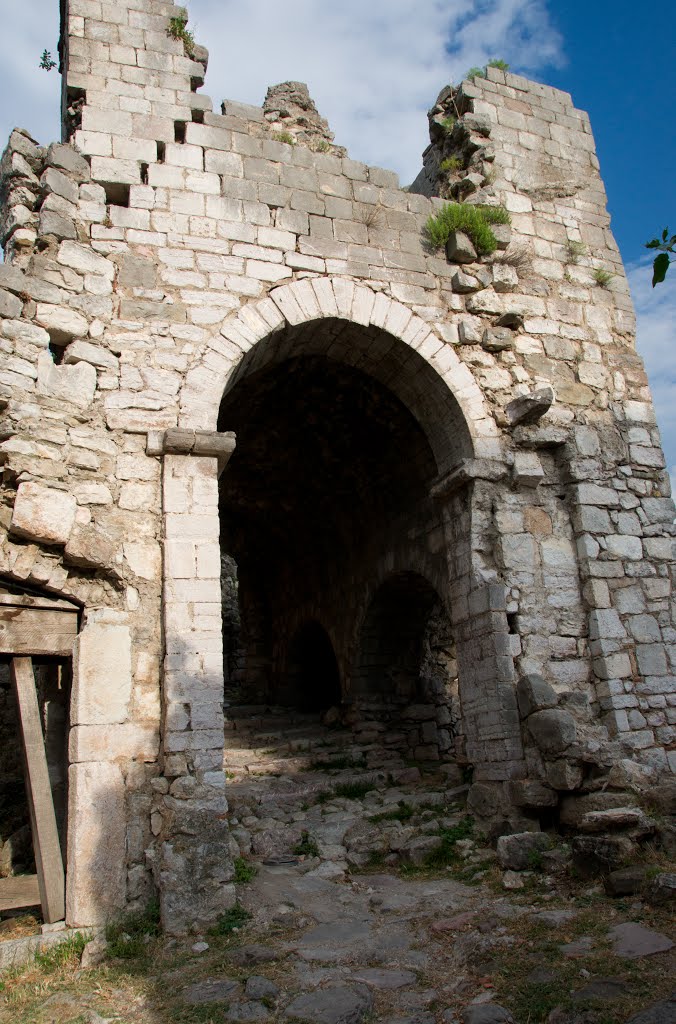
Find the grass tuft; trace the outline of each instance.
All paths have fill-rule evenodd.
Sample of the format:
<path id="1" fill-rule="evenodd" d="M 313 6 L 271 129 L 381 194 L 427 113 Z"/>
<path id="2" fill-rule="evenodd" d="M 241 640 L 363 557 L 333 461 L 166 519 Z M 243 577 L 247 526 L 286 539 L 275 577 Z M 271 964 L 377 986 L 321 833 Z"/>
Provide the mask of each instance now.
<path id="1" fill-rule="evenodd" d="M 587 247 L 583 242 L 569 239 L 566 244 L 566 261 L 570 264 L 577 264 L 582 257 L 587 254 Z"/>
<path id="2" fill-rule="evenodd" d="M 188 29 L 188 17 L 186 11 L 181 11 L 179 14 L 170 18 L 167 30 L 167 35 L 176 40 L 182 41 L 184 46 L 184 50 L 187 56 L 193 57 L 195 50 L 195 42 L 194 33 Z"/>
<path id="3" fill-rule="evenodd" d="M 129 914 L 110 924 L 106 929 L 106 939 L 108 943 L 108 952 L 111 957 L 121 959 L 137 959 L 144 954 L 150 941 L 161 934 L 159 904 L 155 899 L 142 911 Z"/>
<path id="4" fill-rule="evenodd" d="M 237 883 L 248 883 L 257 875 L 257 868 L 243 857 L 240 856 L 234 859 L 234 867 L 235 871 L 234 880 Z"/>
<path id="5" fill-rule="evenodd" d="M 593 274 L 593 278 L 595 282 L 599 287 L 608 288 L 611 281 L 615 275 L 614 273 L 602 267 L 594 268 Z"/>
<path id="6" fill-rule="evenodd" d="M 303 830 L 301 834 L 301 840 L 293 847 L 293 853 L 300 856 L 319 857 L 319 848 L 315 839 L 311 836 L 307 830 Z"/>
<path id="7" fill-rule="evenodd" d="M 463 231 L 469 236 L 479 255 L 489 255 L 497 250 L 497 241 L 491 229 L 490 224 L 509 224 L 511 219 L 506 209 L 500 206 L 470 205 L 455 203 L 448 203 L 440 209 L 437 214 L 429 217 L 423 229 L 431 247 L 438 249 L 444 248 L 452 232 Z"/>
<path id="8" fill-rule="evenodd" d="M 293 146 L 297 143 L 294 137 L 290 132 L 286 131 L 281 131 L 279 132 L 275 132 L 272 137 L 275 141 Z"/>
<path id="9" fill-rule="evenodd" d="M 453 173 L 458 171 L 463 168 L 463 163 L 462 159 L 456 156 L 452 156 L 444 159 L 439 166 L 439 170 L 443 173 Z"/>
<path id="10" fill-rule="evenodd" d="M 219 917 L 218 921 L 209 931 L 209 935 L 214 936 L 223 936 L 228 935 L 244 925 L 252 918 L 252 914 L 248 911 L 237 901 L 232 907 Z"/>
<path id="11" fill-rule="evenodd" d="M 79 962 L 86 944 L 90 939 L 80 932 L 60 942 L 35 953 L 35 964 L 46 973 L 51 973 L 68 966 L 77 966 Z"/>

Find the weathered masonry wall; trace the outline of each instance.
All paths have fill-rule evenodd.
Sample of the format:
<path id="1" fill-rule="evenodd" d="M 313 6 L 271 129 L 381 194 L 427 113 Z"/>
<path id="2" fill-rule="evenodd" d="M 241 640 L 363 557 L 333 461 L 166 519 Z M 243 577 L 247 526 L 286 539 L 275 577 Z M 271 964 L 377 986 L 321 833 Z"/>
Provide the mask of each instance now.
<path id="1" fill-rule="evenodd" d="M 176 932 L 217 915 L 234 898 L 223 763 L 223 658 L 221 629 L 219 477 L 222 513 L 237 478 L 229 414 L 246 417 L 238 398 L 293 359 L 329 360 L 366 374 L 391 393 L 420 425 L 435 464 L 425 501 L 407 511 L 416 544 L 399 538 L 340 583 L 327 627 L 356 635 L 371 598 L 390 573 L 418 572 L 444 600 L 456 643 L 465 760 L 473 766 L 484 808 L 504 808 L 525 778 L 541 781 L 550 804 L 625 751 L 662 771 L 676 771 L 672 532 L 674 510 L 645 372 L 634 346 L 634 322 L 626 280 L 611 231 L 589 123 L 565 93 L 499 71 L 442 94 L 431 116 L 432 144 L 412 190 L 401 189 L 396 174 L 346 158 L 321 125 L 310 149 L 275 90 L 267 111 L 225 100 L 220 114 L 200 91 L 208 55 L 198 47 L 192 57 L 166 31 L 176 7 L 159 0 L 70 0 L 63 4 L 64 143 L 44 147 L 15 130 L 2 160 L 2 237 L 7 261 L 0 269 L 0 389 L 3 473 L 0 576 L 75 599 L 84 613 L 73 670 L 69 767 L 68 918 L 74 925 L 94 922 L 159 888 L 166 927 Z M 494 258 L 429 251 L 422 229 L 444 194 L 508 208 L 512 219 Z M 293 146 L 273 138 L 282 123 L 301 141 Z M 447 138 L 439 126 L 453 105 L 458 122 Z M 614 272 L 607 288 L 595 282 L 598 268 Z M 439 167 L 449 153 L 457 158 L 450 176 Z"/>

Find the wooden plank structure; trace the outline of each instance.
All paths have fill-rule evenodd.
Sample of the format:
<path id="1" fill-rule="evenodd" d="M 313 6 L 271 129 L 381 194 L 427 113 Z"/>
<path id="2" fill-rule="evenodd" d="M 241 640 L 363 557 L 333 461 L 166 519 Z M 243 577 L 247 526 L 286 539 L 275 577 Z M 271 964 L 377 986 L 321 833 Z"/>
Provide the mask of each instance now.
<path id="1" fill-rule="evenodd" d="M 32 656 L 71 657 L 78 628 L 78 608 L 69 602 L 44 596 L 0 592 L 0 655 L 9 656 L 24 755 L 26 786 L 36 865 L 39 898 L 45 923 L 61 921 L 65 915 L 65 874 L 50 781 L 32 660 Z M 35 883 L 9 879 L 3 883 L 16 907 L 35 905 Z M 0 908 L 6 909 L 2 895 L 0 889 Z"/>
<path id="2" fill-rule="evenodd" d="M 41 906 L 41 900 L 38 877 L 37 875 L 19 875 L 0 879 L 0 911 L 6 911 Z"/>

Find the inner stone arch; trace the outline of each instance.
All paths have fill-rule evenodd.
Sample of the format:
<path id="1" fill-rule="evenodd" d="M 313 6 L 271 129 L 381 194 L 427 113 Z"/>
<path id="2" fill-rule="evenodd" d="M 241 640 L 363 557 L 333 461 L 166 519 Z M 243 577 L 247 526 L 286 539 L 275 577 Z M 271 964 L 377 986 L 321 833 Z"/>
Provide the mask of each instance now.
<path id="1" fill-rule="evenodd" d="M 409 756 L 424 762 L 455 758 L 455 740 L 460 730 L 458 673 L 455 641 L 449 616 L 437 591 L 423 575 L 406 570 L 388 576 L 375 591 L 361 623 L 352 686 L 352 697 L 364 729 L 368 730 L 374 722 L 387 729 L 383 743 L 406 750 Z"/>
<path id="2" fill-rule="evenodd" d="M 218 429 L 235 431 L 238 443 L 219 484 L 222 559 L 230 582 L 225 596 L 226 728 L 241 734 L 252 717 L 267 722 L 271 713 L 292 712 L 296 719 L 331 709 L 333 721 L 358 727 L 362 718 L 355 696 L 355 645 L 364 599 L 391 564 L 415 565 L 424 585 L 413 589 L 409 609 L 419 641 L 441 593 L 448 599 L 448 565 L 441 511 L 429 492 L 440 473 L 472 453 L 469 434 L 452 392 L 421 356 L 381 329 L 331 319 L 285 329 L 260 342 L 241 362 L 223 397 Z M 402 742 L 408 753 L 408 733 Z"/>

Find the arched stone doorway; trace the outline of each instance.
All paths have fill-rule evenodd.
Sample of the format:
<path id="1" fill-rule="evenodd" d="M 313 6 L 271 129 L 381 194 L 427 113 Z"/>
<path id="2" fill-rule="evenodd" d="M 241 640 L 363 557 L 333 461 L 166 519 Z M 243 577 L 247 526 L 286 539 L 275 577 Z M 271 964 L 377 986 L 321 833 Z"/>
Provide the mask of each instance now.
<path id="1" fill-rule="evenodd" d="M 354 647 L 364 599 L 390 565 L 403 564 L 418 566 L 449 600 L 448 563 L 442 510 L 431 494 L 439 475 L 471 454 L 472 444 L 457 401 L 422 358 L 382 329 L 333 319 L 285 329 L 264 339 L 241 362 L 224 395 L 219 414 L 218 430 L 235 432 L 238 445 L 218 483 L 222 560 L 230 579 L 236 574 L 239 618 L 235 645 L 239 650 L 233 677 L 233 629 L 227 628 L 224 671 L 229 681 L 228 700 L 264 717 L 273 708 L 318 713 L 333 704 L 354 705 L 358 688 Z M 390 617 L 390 641 L 395 644 L 408 635 L 417 650 L 412 656 L 410 674 L 418 674 L 423 633 L 439 595 L 420 575 L 403 603 Z M 424 728 L 429 743 L 413 739 L 414 728 L 405 729 L 405 753 L 438 758 L 438 740 L 430 740 L 431 725 Z M 413 690 L 396 698 L 399 713 L 403 704 L 424 704 L 426 698 Z M 445 743 L 444 756 L 451 756 L 451 741 Z M 230 608 L 226 621 L 236 621 Z"/>

